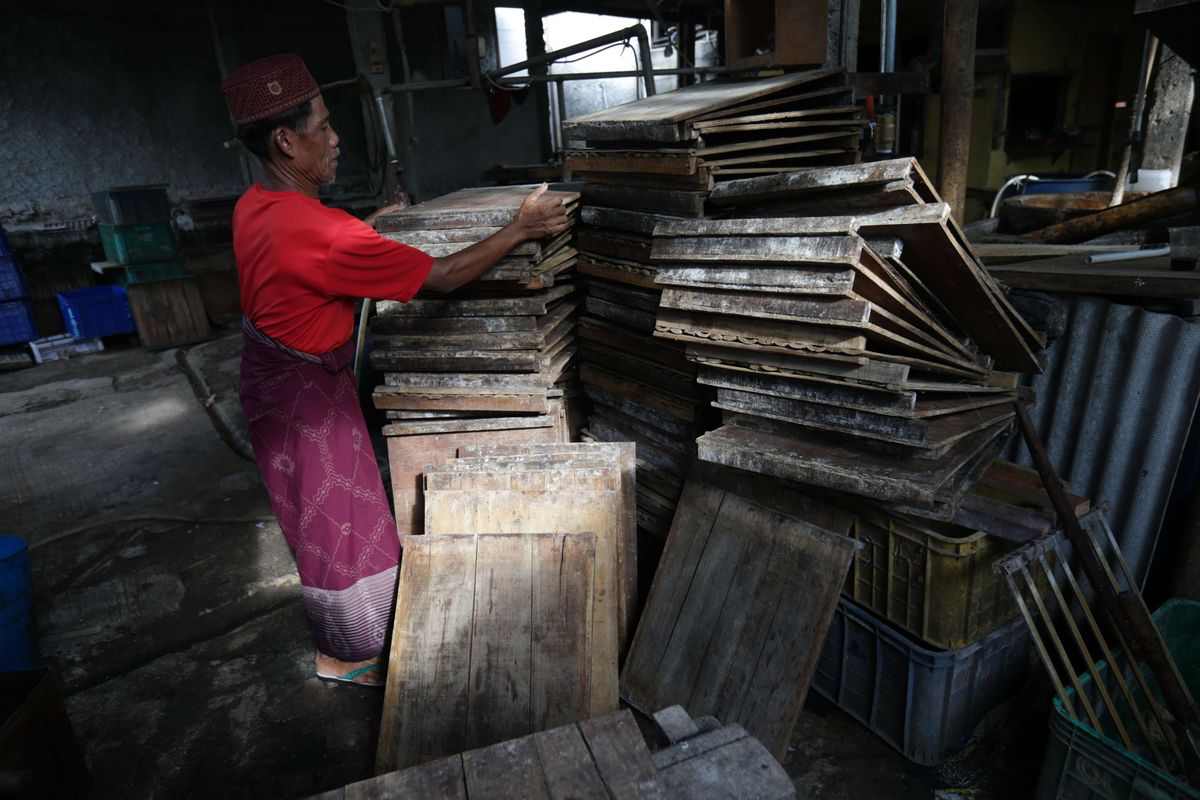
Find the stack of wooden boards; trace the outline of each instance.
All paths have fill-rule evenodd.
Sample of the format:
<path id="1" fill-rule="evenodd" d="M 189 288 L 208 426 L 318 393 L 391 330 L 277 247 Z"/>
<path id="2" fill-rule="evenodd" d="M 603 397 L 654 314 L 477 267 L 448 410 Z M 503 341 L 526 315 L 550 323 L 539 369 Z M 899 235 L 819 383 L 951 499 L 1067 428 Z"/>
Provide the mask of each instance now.
<path id="1" fill-rule="evenodd" d="M 568 151 L 566 165 L 576 179 L 584 179 L 579 271 L 589 276 L 586 312 L 580 324 L 582 379 L 593 408 L 587 435 L 599 441 L 637 441 L 640 473 L 638 511 L 640 528 L 660 539 L 668 530 L 687 469 L 695 457 L 695 437 L 712 427 L 711 390 L 695 381 L 696 370 L 677 343 L 651 339 L 661 288 L 655 283 L 650 251 L 654 225 L 667 219 L 704 217 L 707 196 L 717 180 L 752 174 L 779 173 L 801 165 L 856 162 L 861 121 L 842 70 L 818 70 L 750 82 L 701 84 L 565 121 L 564 136 L 585 142 L 587 147 Z"/>
<path id="2" fill-rule="evenodd" d="M 541 800 L 576 800 L 580 798 L 610 798 L 614 800 L 690 800 L 694 798 L 736 797 L 742 800 L 793 800 L 796 790 L 780 764 L 739 726 L 724 726 L 710 716 L 694 720 L 676 705 L 654 714 L 658 736 L 669 744 L 651 753 L 629 710 L 584 720 L 393 772 L 315 796 L 312 800 L 365 800 L 369 798 L 419 798 L 423 800 L 494 800 L 498 798 L 537 798 Z"/>
<path id="3" fill-rule="evenodd" d="M 715 388 L 725 424 L 697 440 L 701 459 L 892 503 L 897 508 L 948 521 L 1011 429 L 1017 374 L 996 370 L 1038 370 L 1034 349 L 1043 343 L 1011 306 L 971 252 L 968 243 L 912 158 L 813 170 L 721 183 L 709 200 L 727 219 L 661 221 L 655 228 L 652 249 L 656 281 L 663 287 L 655 335 L 686 344 L 688 357 L 698 365 L 698 381 Z"/>
<path id="4" fill-rule="evenodd" d="M 422 516 L 418 481 L 423 466 L 451 458 L 459 445 L 483 441 L 502 443 L 569 441 L 568 400 L 576 393 L 574 368 L 576 311 L 580 302 L 573 276 L 576 259 L 572 227 L 552 239 L 521 244 L 482 277 L 448 296 L 424 292 L 408 303 L 382 301 L 373 323 L 372 365 L 384 373 L 384 384 L 373 391 L 374 406 L 385 411 L 391 423 L 385 428 L 398 525 L 402 534 L 419 532 Z M 376 220 L 379 233 L 438 257 L 450 255 L 493 234 L 513 219 L 533 186 L 465 189 Z M 578 193 L 552 190 L 546 196 L 562 198 L 573 224 L 577 215 Z"/>
<path id="5" fill-rule="evenodd" d="M 617 710 L 617 669 L 632 617 L 636 567 L 632 446 L 605 443 L 464 449 L 463 458 L 424 469 L 424 535 L 407 537 L 401 567 L 376 771 L 388 772 Z"/>

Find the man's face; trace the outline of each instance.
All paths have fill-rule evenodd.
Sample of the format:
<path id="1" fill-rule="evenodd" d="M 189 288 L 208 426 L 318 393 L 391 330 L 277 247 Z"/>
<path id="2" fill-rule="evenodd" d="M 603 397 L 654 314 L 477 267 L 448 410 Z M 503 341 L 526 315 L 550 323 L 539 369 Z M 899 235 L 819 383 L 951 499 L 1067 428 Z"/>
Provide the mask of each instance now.
<path id="1" fill-rule="evenodd" d="M 292 154 L 294 166 L 304 174 L 320 185 L 329 184 L 334 181 L 340 153 L 338 136 L 330 124 L 330 114 L 322 97 L 318 95 L 312 102 L 312 111 L 308 120 L 306 129 L 296 131 L 296 146 Z"/>

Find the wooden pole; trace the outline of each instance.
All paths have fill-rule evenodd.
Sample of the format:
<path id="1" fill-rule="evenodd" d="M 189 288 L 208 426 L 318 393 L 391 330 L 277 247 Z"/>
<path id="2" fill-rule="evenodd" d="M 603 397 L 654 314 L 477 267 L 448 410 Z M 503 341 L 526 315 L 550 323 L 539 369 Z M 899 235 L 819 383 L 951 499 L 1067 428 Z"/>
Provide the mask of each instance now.
<path id="1" fill-rule="evenodd" d="M 941 107 L 939 133 L 938 170 L 939 189 L 943 199 L 951 206 L 954 218 L 961 223 L 963 219 L 970 145 L 972 103 L 975 77 L 974 70 L 978 0 L 945 0 L 942 67 Z"/>

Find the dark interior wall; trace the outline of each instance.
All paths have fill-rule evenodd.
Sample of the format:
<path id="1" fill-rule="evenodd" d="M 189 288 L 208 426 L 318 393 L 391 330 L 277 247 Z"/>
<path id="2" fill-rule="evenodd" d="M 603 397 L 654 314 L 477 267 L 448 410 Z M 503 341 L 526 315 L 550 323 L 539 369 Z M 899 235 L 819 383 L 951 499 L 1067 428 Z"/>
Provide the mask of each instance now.
<path id="1" fill-rule="evenodd" d="M 209 42 L 208 23 L 203 3 L 157 3 L 104 0 L 88 3 L 16 0 L 0 4 L 0 153 L 0 218 L 18 221 L 76 216 L 90 212 L 89 192 L 113 185 L 168 182 L 176 194 L 205 195 L 235 191 L 243 183 L 237 158 L 222 147 L 231 134 L 221 95 L 213 89 L 220 80 Z"/>
<path id="2" fill-rule="evenodd" d="M 222 96 L 208 7 L 202 0 L 166 3 L 149 0 L 3 0 L 0 4 L 0 162 L 0 223 L 37 222 L 77 218 L 91 214 L 90 192 L 113 186 L 164 182 L 175 200 L 241 193 L 246 185 L 237 149 L 224 146 L 233 136 Z M 514 106 L 500 123 L 492 123 L 485 94 L 471 89 L 418 94 L 411 170 L 424 198 L 481 182 L 482 171 L 496 164 L 538 161 L 538 119 L 533 102 Z M 300 53 L 320 83 L 352 78 L 355 72 L 344 7 L 321 0 L 258 0 L 253 3 L 211 0 L 228 69 L 275 52 Z M 377 131 L 364 123 L 360 99 L 352 92 L 326 93 L 344 153 L 334 193 L 364 196 L 372 191 L 367 168 L 382 158 Z M 404 37 L 436 55 L 447 41 L 444 25 L 413 25 Z M 424 58 L 424 71 L 413 79 L 454 77 L 434 72 Z"/>

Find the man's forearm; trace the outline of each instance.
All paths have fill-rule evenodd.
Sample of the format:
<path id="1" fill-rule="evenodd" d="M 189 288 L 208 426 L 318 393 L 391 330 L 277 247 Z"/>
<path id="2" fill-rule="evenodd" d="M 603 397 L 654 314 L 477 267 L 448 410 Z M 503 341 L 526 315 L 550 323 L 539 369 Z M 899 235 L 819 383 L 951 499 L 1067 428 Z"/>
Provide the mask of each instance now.
<path id="1" fill-rule="evenodd" d="M 450 292 L 480 277 L 525 239 L 515 221 L 501 228 L 498 232 L 454 254 L 436 259 L 424 286 L 439 292 Z"/>

